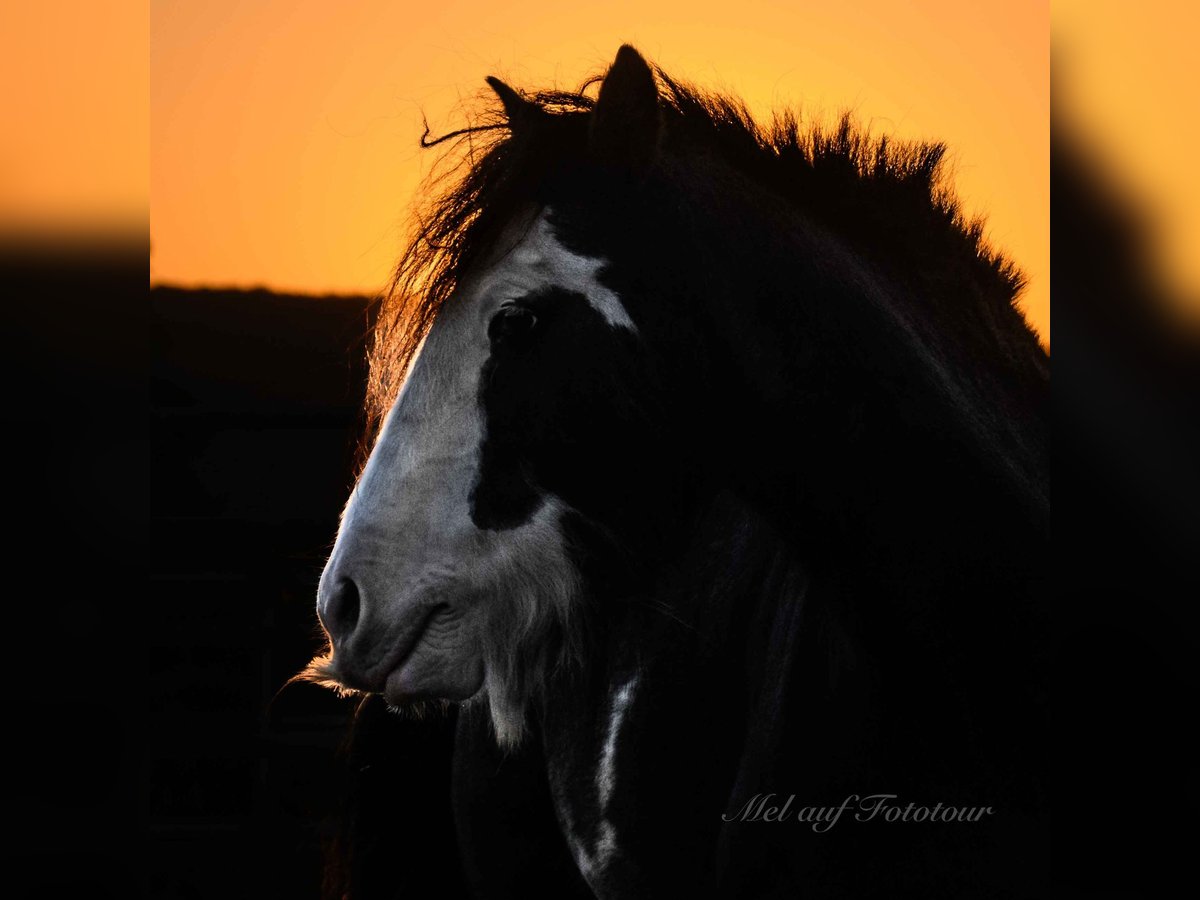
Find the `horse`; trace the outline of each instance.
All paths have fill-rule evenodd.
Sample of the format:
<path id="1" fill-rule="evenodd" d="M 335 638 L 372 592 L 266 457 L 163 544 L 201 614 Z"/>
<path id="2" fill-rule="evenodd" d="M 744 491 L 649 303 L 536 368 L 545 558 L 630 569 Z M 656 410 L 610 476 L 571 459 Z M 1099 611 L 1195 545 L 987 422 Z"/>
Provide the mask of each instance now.
<path id="1" fill-rule="evenodd" d="M 726 897 L 1018 896 L 1037 892 L 1047 875 L 1049 357 L 1015 305 L 1024 278 L 961 210 L 948 185 L 943 145 L 876 139 L 849 120 L 804 126 L 787 110 L 761 125 L 740 101 L 678 81 L 624 45 L 604 74 L 577 91 L 524 92 L 488 77 L 497 101 L 465 128 L 422 143 L 460 148 L 423 215 L 378 311 L 370 352 L 366 456 L 319 584 L 317 612 L 330 643 L 304 676 L 347 693 L 380 694 L 397 711 L 451 708 L 456 717 L 451 804 L 464 876 L 477 896 Z"/>

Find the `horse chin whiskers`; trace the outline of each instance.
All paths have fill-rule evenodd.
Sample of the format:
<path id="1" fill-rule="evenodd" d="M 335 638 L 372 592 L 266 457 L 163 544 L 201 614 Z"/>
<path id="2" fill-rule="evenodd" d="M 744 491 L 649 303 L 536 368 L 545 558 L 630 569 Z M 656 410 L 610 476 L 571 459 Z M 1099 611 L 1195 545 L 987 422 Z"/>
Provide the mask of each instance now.
<path id="1" fill-rule="evenodd" d="M 400 704 L 387 703 L 387 712 L 412 720 L 421 721 L 434 716 L 444 716 L 449 714 L 457 702 L 444 699 L 422 699 L 404 702 Z"/>
<path id="2" fill-rule="evenodd" d="M 300 672 L 290 678 L 285 683 L 285 687 L 294 683 L 311 683 L 332 690 L 340 697 L 349 697 L 362 695 L 362 691 L 344 684 L 339 678 L 331 652 L 316 657 Z"/>

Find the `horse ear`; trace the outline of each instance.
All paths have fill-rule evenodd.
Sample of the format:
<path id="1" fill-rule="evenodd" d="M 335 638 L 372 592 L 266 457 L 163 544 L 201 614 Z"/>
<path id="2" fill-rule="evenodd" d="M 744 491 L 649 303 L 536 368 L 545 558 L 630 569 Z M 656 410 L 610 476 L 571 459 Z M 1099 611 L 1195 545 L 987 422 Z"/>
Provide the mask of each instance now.
<path id="1" fill-rule="evenodd" d="M 500 99 L 508 120 L 510 129 L 514 130 L 520 127 L 521 123 L 529 118 L 535 107 L 521 96 L 517 91 L 495 76 L 487 76 L 486 81 Z"/>
<path id="2" fill-rule="evenodd" d="M 592 156 L 599 162 L 640 173 L 649 168 L 657 155 L 662 124 L 657 87 L 653 73 L 646 61 L 631 45 L 620 46 L 614 61 L 603 80 L 590 122 L 590 148 Z"/>

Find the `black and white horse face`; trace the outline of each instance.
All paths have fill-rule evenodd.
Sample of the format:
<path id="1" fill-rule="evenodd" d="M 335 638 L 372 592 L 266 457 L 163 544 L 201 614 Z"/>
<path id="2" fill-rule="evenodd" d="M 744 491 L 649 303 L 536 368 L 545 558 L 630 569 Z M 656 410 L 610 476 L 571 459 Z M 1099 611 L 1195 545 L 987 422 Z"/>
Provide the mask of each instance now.
<path id="1" fill-rule="evenodd" d="M 321 578 L 317 608 L 334 650 L 319 674 L 348 688 L 380 693 L 397 705 L 420 699 L 488 699 L 499 740 L 510 744 L 519 738 L 530 679 L 546 677 L 548 642 L 569 632 L 582 581 L 563 524 L 574 508 L 568 473 L 573 466 L 597 465 L 598 429 L 609 427 L 604 409 L 613 407 L 614 373 L 638 345 L 637 329 L 620 298 L 597 279 L 603 261 L 574 254 L 558 240 L 545 210 L 494 264 L 463 279 L 429 331 L 344 511 L 335 547 Z"/>

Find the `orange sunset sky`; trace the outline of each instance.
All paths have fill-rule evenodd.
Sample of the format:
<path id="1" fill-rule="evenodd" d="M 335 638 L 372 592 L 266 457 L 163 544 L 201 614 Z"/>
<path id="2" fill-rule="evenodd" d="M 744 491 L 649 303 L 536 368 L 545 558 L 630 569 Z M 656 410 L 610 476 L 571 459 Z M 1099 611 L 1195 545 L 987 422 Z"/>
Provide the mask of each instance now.
<path id="1" fill-rule="evenodd" d="M 517 87 L 575 86 L 604 67 L 625 40 L 678 77 L 738 93 L 760 115 L 782 104 L 796 105 L 807 119 L 851 109 L 878 134 L 944 140 L 951 148 L 957 189 L 968 212 L 987 214 L 989 239 L 1015 259 L 1031 279 L 1021 306 L 1049 341 L 1049 218 L 1050 10 L 1047 2 L 736 2 L 611 2 L 600 4 L 529 2 L 302 2 L 278 0 L 153 1 L 150 8 L 150 210 L 152 283 L 265 287 L 302 292 L 378 292 L 400 250 L 410 205 L 437 152 L 418 149 L 422 110 L 436 132 L 461 125 L 460 105 L 485 94 L 484 76 L 496 73 Z"/>

